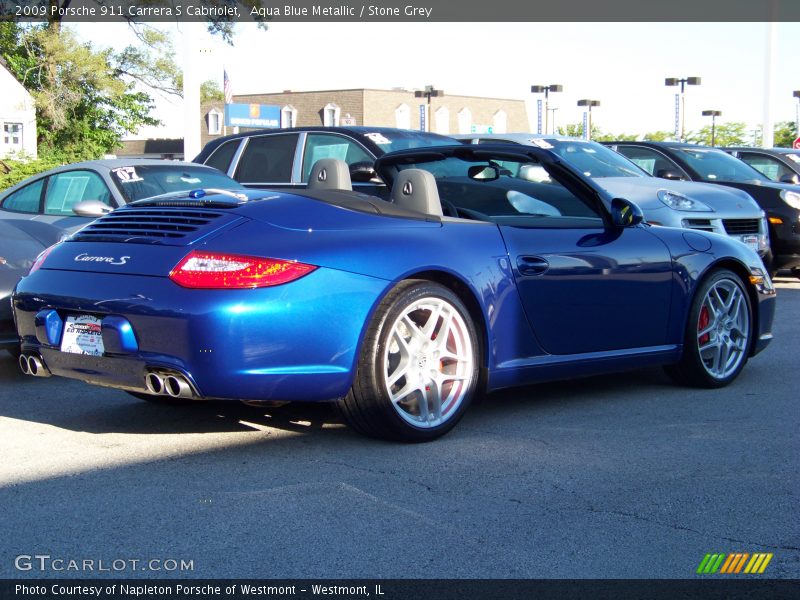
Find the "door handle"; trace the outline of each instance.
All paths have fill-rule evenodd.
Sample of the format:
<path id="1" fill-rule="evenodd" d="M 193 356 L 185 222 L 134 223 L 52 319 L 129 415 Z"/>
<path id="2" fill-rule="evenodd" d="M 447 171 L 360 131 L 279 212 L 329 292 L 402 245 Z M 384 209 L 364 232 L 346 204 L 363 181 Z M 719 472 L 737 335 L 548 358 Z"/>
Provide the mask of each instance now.
<path id="1" fill-rule="evenodd" d="M 548 261 L 543 258 L 536 256 L 520 256 L 517 260 L 518 271 L 523 275 L 539 275 L 544 273 L 550 266 Z"/>

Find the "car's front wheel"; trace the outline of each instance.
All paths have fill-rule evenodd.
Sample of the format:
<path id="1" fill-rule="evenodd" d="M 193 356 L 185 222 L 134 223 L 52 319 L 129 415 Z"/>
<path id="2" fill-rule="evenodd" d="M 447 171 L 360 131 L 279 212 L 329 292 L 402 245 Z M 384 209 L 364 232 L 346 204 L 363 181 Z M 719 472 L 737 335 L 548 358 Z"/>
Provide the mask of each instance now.
<path id="1" fill-rule="evenodd" d="M 422 280 L 410 280 L 401 283 L 388 294 L 378 307 L 364 339 L 353 386 L 347 396 L 338 403 L 350 426 L 362 433 L 378 438 L 415 442 L 432 440 L 448 432 L 463 415 L 477 388 L 479 369 L 479 349 L 475 326 L 468 310 L 456 294 L 442 285 Z"/>
<path id="2" fill-rule="evenodd" d="M 703 387 L 722 387 L 735 379 L 747 362 L 752 338 L 752 311 L 750 299 L 740 277 L 731 271 L 722 269 L 712 273 L 701 283 L 693 300 L 685 333 L 683 356 L 679 363 L 668 368 L 667 372 L 680 381 Z"/>

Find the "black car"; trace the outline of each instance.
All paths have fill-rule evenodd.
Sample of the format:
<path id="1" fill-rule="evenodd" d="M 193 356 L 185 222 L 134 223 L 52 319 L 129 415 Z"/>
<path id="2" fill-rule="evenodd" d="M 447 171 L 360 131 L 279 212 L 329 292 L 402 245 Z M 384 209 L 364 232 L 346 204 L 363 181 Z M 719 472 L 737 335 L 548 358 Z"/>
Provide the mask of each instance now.
<path id="1" fill-rule="evenodd" d="M 785 148 L 726 147 L 722 149 L 737 158 L 745 162 L 773 181 L 792 184 L 800 184 L 800 150 Z"/>
<path id="2" fill-rule="evenodd" d="M 698 181 L 725 185 L 743 190 L 752 196 L 765 212 L 768 222 L 772 257 L 764 259 L 772 273 L 782 269 L 791 269 L 794 274 L 800 277 L 800 186 L 772 181 L 751 166 L 717 148 L 670 142 L 604 142 L 610 147 L 621 153 L 649 173 L 666 179 Z"/>
<path id="3" fill-rule="evenodd" d="M 372 166 L 375 159 L 391 151 L 430 146 L 457 145 L 461 142 L 442 135 L 420 131 L 381 127 L 325 127 L 320 126 L 250 131 L 223 137 L 209 141 L 193 161 L 218 168 L 246 187 L 261 188 L 305 189 L 314 162 L 323 158 L 340 159 L 348 165 L 352 182 L 355 190 L 383 197 L 389 196 L 386 187 L 376 175 Z"/>

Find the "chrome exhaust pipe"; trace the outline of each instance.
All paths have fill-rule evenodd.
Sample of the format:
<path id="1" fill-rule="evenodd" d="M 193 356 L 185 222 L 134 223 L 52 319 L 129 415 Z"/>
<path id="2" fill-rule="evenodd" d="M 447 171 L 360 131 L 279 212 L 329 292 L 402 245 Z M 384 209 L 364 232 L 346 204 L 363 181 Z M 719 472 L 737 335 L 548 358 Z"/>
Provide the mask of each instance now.
<path id="1" fill-rule="evenodd" d="M 192 398 L 194 394 L 193 393 L 191 387 L 186 380 L 181 377 L 170 375 L 164 379 L 164 389 L 171 397 L 180 398 Z"/>
<path id="2" fill-rule="evenodd" d="M 146 375 L 145 380 L 145 384 L 148 391 L 152 394 L 156 395 L 160 395 L 164 393 L 164 380 L 158 373 L 151 372 Z"/>
<path id="3" fill-rule="evenodd" d="M 49 377 L 52 375 L 40 356 L 29 354 L 31 355 L 22 354 L 19 359 L 20 368 L 24 374 L 39 377 Z"/>

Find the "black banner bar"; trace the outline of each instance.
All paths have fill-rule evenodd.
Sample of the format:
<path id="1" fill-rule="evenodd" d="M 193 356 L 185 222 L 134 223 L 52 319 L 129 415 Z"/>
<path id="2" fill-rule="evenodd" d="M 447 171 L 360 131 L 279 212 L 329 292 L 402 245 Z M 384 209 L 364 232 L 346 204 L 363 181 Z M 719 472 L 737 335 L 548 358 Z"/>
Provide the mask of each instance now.
<path id="1" fill-rule="evenodd" d="M 789 600 L 800 598 L 800 580 L 774 580 L 732 577 L 723 579 L 661 580 L 123 580 L 0 580 L 0 600 L 44 599 L 51 600 L 83 600 L 91 598 L 106 600 L 128 600 L 181 598 L 187 600 L 213 599 L 240 600 L 256 598 L 288 599 L 335 598 L 342 600 L 466 600 L 474 599 L 509 600 L 620 600 L 668 600 L 701 598 L 705 600 L 757 598 L 761 600 Z"/>
<path id="2" fill-rule="evenodd" d="M 145 22 L 206 21 L 257 22 L 565 22 L 784 22 L 800 21 L 800 2 L 796 0 L 671 0 L 664 2 L 633 0 L 569 0 L 560 2 L 551 0 L 372 0 L 352 0 L 321 2 L 310 0 L 73 0 L 0 0 L 0 20 L 14 20 L 24 22 L 41 22 L 58 19 L 64 22 L 110 22 L 132 20 Z"/>

